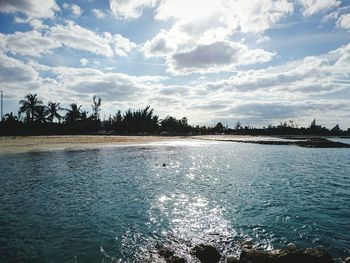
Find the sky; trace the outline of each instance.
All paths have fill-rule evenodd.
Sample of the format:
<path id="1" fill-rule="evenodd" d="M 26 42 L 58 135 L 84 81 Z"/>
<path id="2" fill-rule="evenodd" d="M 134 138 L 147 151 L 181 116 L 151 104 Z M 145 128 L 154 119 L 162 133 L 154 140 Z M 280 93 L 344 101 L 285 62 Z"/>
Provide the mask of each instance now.
<path id="1" fill-rule="evenodd" d="M 150 105 L 161 118 L 170 115 L 180 118 L 186 116 L 192 125 L 213 125 L 220 121 L 232 128 L 238 120 L 244 126 L 248 125 L 259 127 L 278 124 L 284 121 L 292 120 L 300 126 L 308 126 L 315 117 L 317 123 L 330 128 L 338 123 L 343 130 L 350 127 L 350 0 L 117 0 L 76 0 L 72 1 L 46 0 L 0 0 L 0 88 L 4 93 L 4 111 L 17 113 L 20 99 L 29 93 L 36 93 L 46 104 L 50 101 L 59 102 L 65 107 L 74 102 L 91 112 L 92 97 L 97 94 L 102 100 L 101 117 L 113 115 L 119 110 L 135 109 Z"/>

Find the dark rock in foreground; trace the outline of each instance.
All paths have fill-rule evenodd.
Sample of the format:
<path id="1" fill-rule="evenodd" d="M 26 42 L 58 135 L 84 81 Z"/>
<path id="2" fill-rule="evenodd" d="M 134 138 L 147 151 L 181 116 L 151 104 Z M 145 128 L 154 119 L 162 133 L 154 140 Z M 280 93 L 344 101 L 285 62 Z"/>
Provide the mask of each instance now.
<path id="1" fill-rule="evenodd" d="M 217 249 L 211 245 L 201 244 L 200 244 L 196 246 L 191 250 L 191 254 L 195 255 L 200 261 L 202 263 L 218 263 L 220 260 L 221 256 Z"/>
<path id="2" fill-rule="evenodd" d="M 241 254 L 239 261 L 241 263 L 302 263 L 333 263 L 332 257 L 322 248 L 307 248 L 309 249 L 304 249 L 292 251 L 284 250 L 274 250 L 270 251 L 250 249 L 244 249 Z"/>
<path id="3" fill-rule="evenodd" d="M 221 256 L 221 255 L 217 248 L 210 244 L 198 244 L 190 250 L 190 255 L 183 256 L 182 252 L 180 257 L 170 246 L 158 246 L 158 255 L 160 255 L 166 263 L 181 263 L 194 262 L 209 263 L 217 263 L 221 262 L 230 263 L 332 263 L 334 262 L 330 254 L 323 248 L 314 248 L 298 249 L 294 243 L 289 243 L 285 249 L 265 250 L 254 248 L 254 243 L 248 240 L 248 241 L 242 243 L 241 252 L 239 259 L 234 254 Z M 346 258 L 345 263 L 349 262 L 350 258 Z"/>
<path id="4" fill-rule="evenodd" d="M 158 253 L 164 258 L 165 262 L 170 263 L 186 263 L 186 260 L 176 255 L 175 256 L 175 252 L 168 248 L 164 247 L 160 247 Z"/>

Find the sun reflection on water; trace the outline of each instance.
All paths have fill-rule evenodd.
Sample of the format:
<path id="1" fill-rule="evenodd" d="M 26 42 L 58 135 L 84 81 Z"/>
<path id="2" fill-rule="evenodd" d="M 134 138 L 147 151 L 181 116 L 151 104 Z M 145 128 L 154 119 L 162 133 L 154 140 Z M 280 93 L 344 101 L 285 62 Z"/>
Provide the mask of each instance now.
<path id="1" fill-rule="evenodd" d="M 178 254 L 186 258 L 191 262 L 189 250 L 196 244 L 204 242 L 215 242 L 218 247 L 224 249 L 219 242 L 226 242 L 234 237 L 236 233 L 231 226 L 230 222 L 223 217 L 224 209 L 215 203 L 208 200 L 201 195 L 193 196 L 183 193 L 174 193 L 166 195 L 161 195 L 153 202 L 149 212 L 150 222 L 161 228 L 164 227 L 164 221 L 167 221 L 168 227 L 161 231 L 166 244 Z"/>

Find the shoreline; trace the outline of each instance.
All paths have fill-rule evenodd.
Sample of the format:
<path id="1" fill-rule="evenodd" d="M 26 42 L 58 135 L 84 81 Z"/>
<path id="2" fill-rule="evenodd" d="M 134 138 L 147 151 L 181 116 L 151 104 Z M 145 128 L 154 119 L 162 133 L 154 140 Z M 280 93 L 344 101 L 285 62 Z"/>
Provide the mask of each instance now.
<path id="1" fill-rule="evenodd" d="M 45 151 L 54 150 L 76 150 L 82 148 L 84 149 L 89 148 L 93 149 L 94 148 L 110 146 L 121 146 L 146 145 L 155 143 L 159 143 L 184 140 L 181 136 L 176 137 L 148 136 L 127 136 L 83 135 L 63 135 L 61 136 L 12 136 L 0 137 L 0 154 L 22 153 L 27 152 Z"/>
<path id="2" fill-rule="evenodd" d="M 150 136 L 136 135 L 129 136 L 123 135 L 50 135 L 46 136 L 0 136 L 0 154 L 5 154 L 31 152 L 39 151 L 62 150 L 91 149 L 101 147 L 148 145 L 159 143 L 179 142 L 192 141 L 244 143 L 266 145 L 277 145 L 296 146 L 308 148 L 350 148 L 349 144 L 331 141 L 324 137 L 318 137 L 312 136 L 308 137 L 292 136 L 261 136 L 239 135 L 208 135 L 186 136 L 166 136 L 154 135 Z"/>

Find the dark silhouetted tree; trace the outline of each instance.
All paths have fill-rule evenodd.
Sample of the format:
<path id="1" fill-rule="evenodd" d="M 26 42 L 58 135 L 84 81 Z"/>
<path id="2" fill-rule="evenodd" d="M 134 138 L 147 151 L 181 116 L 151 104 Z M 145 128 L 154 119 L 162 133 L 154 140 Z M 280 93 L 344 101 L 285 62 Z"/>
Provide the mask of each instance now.
<path id="1" fill-rule="evenodd" d="M 20 100 L 21 108 L 20 106 L 19 112 L 22 113 L 26 113 L 26 121 L 32 122 L 35 118 L 35 116 L 38 110 L 41 106 L 42 105 L 42 101 L 37 99 L 37 94 L 27 94 L 24 100 Z"/>
<path id="2" fill-rule="evenodd" d="M 59 113 L 60 110 L 62 110 L 64 109 L 60 107 L 60 103 L 53 102 L 49 102 L 47 108 L 47 118 L 52 124 L 55 117 L 58 121 L 60 124 L 60 122 L 63 117 Z"/>
<path id="3" fill-rule="evenodd" d="M 47 116 L 47 111 L 45 106 L 38 106 L 34 114 L 35 120 L 35 122 L 42 123 L 46 123 L 48 121 Z"/>
<path id="4" fill-rule="evenodd" d="M 81 110 L 80 110 L 82 106 L 78 106 L 77 103 L 72 103 L 71 105 L 70 103 L 70 108 L 65 116 L 65 119 L 66 123 L 72 123 L 78 121 L 82 119 L 82 115 Z"/>
<path id="5" fill-rule="evenodd" d="M 91 105 L 92 109 L 92 116 L 95 121 L 99 121 L 100 119 L 99 113 L 101 109 L 101 102 L 102 102 L 101 98 L 94 96 L 93 97 L 93 104 Z"/>
<path id="6" fill-rule="evenodd" d="M 13 123 L 18 122 L 18 117 L 12 114 L 14 113 L 13 112 L 5 114 L 2 120 L 3 122 L 8 123 Z"/>

